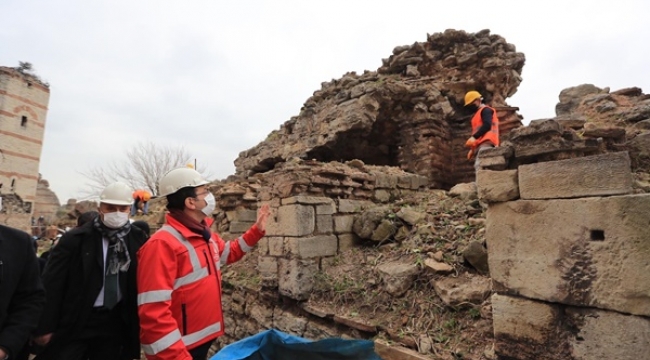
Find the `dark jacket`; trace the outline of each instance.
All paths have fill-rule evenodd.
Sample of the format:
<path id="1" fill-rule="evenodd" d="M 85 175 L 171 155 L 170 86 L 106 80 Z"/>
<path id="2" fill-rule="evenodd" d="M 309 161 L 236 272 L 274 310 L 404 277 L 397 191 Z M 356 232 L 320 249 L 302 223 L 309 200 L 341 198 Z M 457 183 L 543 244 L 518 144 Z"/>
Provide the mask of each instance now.
<path id="1" fill-rule="evenodd" d="M 47 304 L 37 331 L 37 335 L 53 333 L 53 338 L 39 359 L 46 359 L 48 353 L 55 353 L 57 346 L 67 343 L 70 338 L 78 336 L 83 331 L 92 310 L 95 301 L 103 285 L 103 254 L 101 233 L 93 227 L 92 221 L 65 233 L 58 243 L 52 250 L 43 274 L 43 280 L 47 295 Z M 126 273 L 120 273 L 119 283 L 122 296 L 122 304 L 118 308 L 125 327 L 120 335 L 124 336 L 124 342 L 127 356 L 138 359 L 140 355 L 139 338 L 139 325 L 137 311 L 137 290 L 136 286 L 137 252 L 146 240 L 146 236 L 139 228 L 132 226 L 125 240 L 131 259 L 130 267 Z"/>
<path id="2" fill-rule="evenodd" d="M 11 358 L 16 357 L 37 325 L 45 302 L 45 294 L 39 272 L 39 267 L 30 236 L 26 233 L 19 230 L 0 225 L 0 347 L 7 349 Z"/>

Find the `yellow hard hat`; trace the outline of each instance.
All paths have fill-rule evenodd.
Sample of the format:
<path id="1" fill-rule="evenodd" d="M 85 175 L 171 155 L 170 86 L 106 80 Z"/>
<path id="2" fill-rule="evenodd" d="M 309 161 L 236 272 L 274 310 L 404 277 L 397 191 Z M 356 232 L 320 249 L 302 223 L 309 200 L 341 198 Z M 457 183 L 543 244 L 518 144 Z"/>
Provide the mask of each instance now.
<path id="1" fill-rule="evenodd" d="M 465 104 L 466 107 L 477 99 L 481 98 L 482 96 L 479 92 L 475 91 L 471 91 L 467 92 L 464 98 Z"/>

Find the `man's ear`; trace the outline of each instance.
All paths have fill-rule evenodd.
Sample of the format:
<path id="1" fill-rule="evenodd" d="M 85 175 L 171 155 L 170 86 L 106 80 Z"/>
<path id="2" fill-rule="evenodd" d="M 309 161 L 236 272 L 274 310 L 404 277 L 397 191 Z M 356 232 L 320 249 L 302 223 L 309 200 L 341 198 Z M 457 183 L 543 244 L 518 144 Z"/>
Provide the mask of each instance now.
<path id="1" fill-rule="evenodd" d="M 191 197 L 186 197 L 184 203 L 185 207 L 189 209 L 194 210 L 196 209 L 196 206 L 193 198 Z"/>

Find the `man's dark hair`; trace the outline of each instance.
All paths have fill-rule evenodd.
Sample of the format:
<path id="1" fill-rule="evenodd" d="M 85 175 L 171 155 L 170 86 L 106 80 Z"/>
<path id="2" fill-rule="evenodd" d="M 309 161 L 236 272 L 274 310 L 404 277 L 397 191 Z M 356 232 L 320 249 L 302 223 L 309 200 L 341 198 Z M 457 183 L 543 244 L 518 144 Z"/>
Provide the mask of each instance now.
<path id="1" fill-rule="evenodd" d="M 133 221 L 132 225 L 137 227 L 142 230 L 144 231 L 147 236 L 150 236 L 150 227 L 148 223 L 145 221 L 143 220 Z"/>
<path id="2" fill-rule="evenodd" d="M 185 199 L 189 197 L 194 199 L 196 196 L 196 191 L 194 187 L 185 187 L 172 194 L 167 196 L 167 203 L 166 208 L 169 210 L 177 209 L 179 210 L 183 210 L 185 206 Z"/>
<path id="3" fill-rule="evenodd" d="M 88 222 L 92 221 L 95 217 L 99 215 L 100 214 L 96 211 L 87 211 L 79 216 L 77 220 L 77 227 L 79 227 L 83 225 Z"/>

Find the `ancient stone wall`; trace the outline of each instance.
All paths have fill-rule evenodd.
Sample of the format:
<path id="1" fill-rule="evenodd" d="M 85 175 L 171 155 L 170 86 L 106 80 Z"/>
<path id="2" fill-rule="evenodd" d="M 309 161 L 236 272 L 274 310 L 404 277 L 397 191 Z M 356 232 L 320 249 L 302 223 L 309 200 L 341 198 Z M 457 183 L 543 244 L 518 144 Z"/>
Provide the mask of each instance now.
<path id="1" fill-rule="evenodd" d="M 478 198 L 489 204 L 486 225 L 486 239 L 489 255 L 489 266 L 495 293 L 492 297 L 493 321 L 496 354 L 503 359 L 638 359 L 650 349 L 650 286 L 647 280 L 650 269 L 650 243 L 647 229 L 650 218 L 650 195 L 635 185 L 631 170 L 631 160 L 627 152 L 609 152 L 602 140 L 576 138 L 571 131 L 563 130 L 555 120 L 535 122 L 531 127 L 518 129 L 504 148 L 491 150 L 479 159 L 484 168 L 477 174 Z"/>
<path id="2" fill-rule="evenodd" d="M 232 239 L 248 229 L 256 220 L 256 200 L 270 205 L 272 214 L 267 225 L 266 236 L 258 243 L 256 268 L 250 270 L 246 279 L 239 278 L 231 282 L 229 270 L 224 270 L 224 304 L 226 335 L 219 340 L 217 347 L 269 328 L 276 328 L 289 333 L 314 339 L 345 335 L 357 338 L 368 338 L 377 331 L 372 325 L 310 307 L 300 302 L 309 298 L 317 275 L 333 261 L 335 256 L 353 247 L 360 239 L 352 232 L 354 216 L 373 204 L 387 203 L 407 194 L 424 188 L 428 184 L 425 177 L 408 173 L 389 167 L 367 166 L 358 160 L 346 164 L 296 160 L 282 165 L 272 171 L 244 180 L 211 186 L 220 208 L 216 210 L 216 228 L 222 230 L 223 237 Z M 252 286 L 234 290 L 227 285 L 232 282 Z"/>
<path id="3" fill-rule="evenodd" d="M 39 167 L 49 96 L 49 88 L 33 76 L 8 67 L 0 67 L 0 194 L 17 195 L 23 202 L 28 203 L 31 213 L 36 196 L 36 189 L 39 178 Z M 12 215 L 10 220 L 3 212 L 0 216 L 0 222 L 11 223 L 21 229 L 28 230 L 30 225 L 30 216 L 21 216 L 18 222 L 16 215 Z"/>
<path id="4" fill-rule="evenodd" d="M 277 164 L 296 158 L 326 162 L 358 159 L 369 165 L 387 165 L 427 177 L 432 188 L 449 188 L 458 183 L 473 180 L 474 176 L 472 164 L 466 160 L 465 140 L 471 135 L 470 119 L 473 114 L 462 105 L 466 90 L 479 90 L 490 104 L 497 108 L 501 121 L 501 132 L 505 135 L 513 128 L 521 126 L 521 117 L 516 113 L 517 108 L 507 106 L 505 99 L 514 94 L 522 79 L 520 75 L 525 60 L 523 55 L 501 37 L 486 30 L 472 34 L 462 31 L 448 30 L 443 33 L 429 35 L 426 42 L 396 47 L 377 71 L 366 71 L 362 74 L 348 73 L 341 78 L 326 82 L 306 101 L 298 115 L 285 122 L 279 129 L 270 133 L 266 140 L 251 149 L 241 152 L 235 162 L 237 174 L 246 176 L 271 170 Z"/>
<path id="5" fill-rule="evenodd" d="M 57 212 L 60 209 L 61 205 L 57 196 L 49 187 L 49 182 L 44 179 L 40 179 L 37 186 L 34 206 L 33 217 L 37 219 L 42 216 L 46 224 L 51 224 L 55 221 Z"/>

